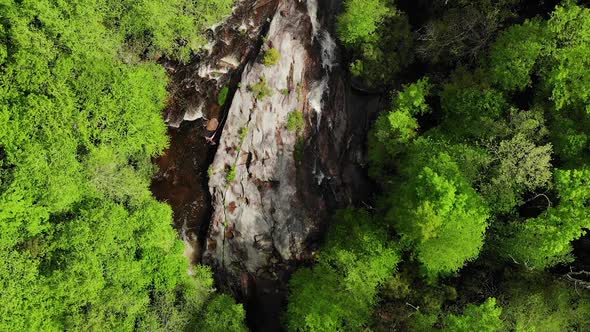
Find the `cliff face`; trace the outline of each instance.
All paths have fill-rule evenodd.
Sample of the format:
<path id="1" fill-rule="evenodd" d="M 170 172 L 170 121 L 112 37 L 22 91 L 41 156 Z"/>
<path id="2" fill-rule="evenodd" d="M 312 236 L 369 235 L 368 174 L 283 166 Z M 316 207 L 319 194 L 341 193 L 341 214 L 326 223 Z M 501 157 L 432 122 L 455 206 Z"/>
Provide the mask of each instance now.
<path id="1" fill-rule="evenodd" d="M 204 121 L 207 129 L 211 132 L 215 131 L 222 118 L 223 109 L 218 104 L 218 94 L 224 86 L 231 87 L 243 70 L 245 64 L 249 62 L 258 50 L 260 37 L 268 27 L 268 20 L 276 11 L 278 0 L 237 0 L 232 15 L 218 25 L 211 28 L 209 32 L 212 41 L 200 55 L 191 63 L 187 65 L 164 60 L 164 65 L 173 79 L 169 88 L 171 96 L 171 102 L 166 112 L 166 121 L 171 128 L 179 128 L 183 122 L 197 122 Z"/>
<path id="2" fill-rule="evenodd" d="M 171 76 L 171 102 L 166 114 L 171 136 L 171 148 L 157 161 L 160 169 L 152 188 L 159 198 L 170 203 L 174 209 L 175 221 L 187 245 L 187 254 L 193 263 L 203 262 L 213 267 L 219 287 L 231 292 L 247 303 L 251 327 L 255 330 L 273 331 L 280 329 L 280 313 L 284 308 L 288 277 L 296 266 L 311 259 L 322 238 L 334 209 L 360 203 L 366 199 L 368 182 L 364 175 L 365 145 L 369 119 L 381 103 L 377 97 L 359 95 L 350 89 L 346 68 L 341 68 L 339 49 L 332 35 L 334 22 L 341 0 L 246 0 L 237 3 L 232 16 L 220 25 L 211 29 L 212 41 L 209 49 L 190 65 L 163 62 Z M 271 67 L 262 64 L 263 53 L 270 48 L 276 48 L 280 54 L 279 62 Z M 303 115 L 303 128 L 297 131 L 286 128 L 289 116 L 296 113 Z M 218 105 L 218 95 L 223 86 L 230 87 L 226 106 Z M 206 173 L 207 165 L 212 158 L 212 163 Z M 210 208 L 208 190 L 211 196 Z"/>
<path id="3" fill-rule="evenodd" d="M 249 299 L 261 292 L 283 292 L 290 268 L 298 262 L 311 258 L 329 219 L 329 210 L 362 201 L 366 182 L 362 170 L 368 113 L 378 105 L 378 100 L 359 99 L 350 92 L 338 60 L 336 43 L 324 25 L 330 23 L 321 17 L 316 0 L 300 1 L 283 0 L 279 2 L 267 33 L 265 44 L 257 58 L 245 66 L 240 83 L 229 108 L 216 154 L 210 169 L 209 187 L 212 198 L 213 211 L 203 261 L 214 267 L 223 284 Z M 294 112 L 303 112 L 305 127 L 300 133 L 287 128 L 288 116 Z M 276 48 L 281 55 L 278 64 L 266 67 L 261 61 L 265 49 Z M 267 87 L 271 93 L 263 98 L 257 93 L 256 85 Z M 333 15 L 334 7 L 321 9 Z M 266 294 L 266 301 L 274 301 Z"/>
<path id="4" fill-rule="evenodd" d="M 284 0 L 273 18 L 267 36 L 268 44 L 277 49 L 281 55 L 278 65 L 267 67 L 258 60 L 247 65 L 243 73 L 239 89 L 235 94 L 229 110 L 212 169 L 209 185 L 213 199 L 214 212 L 212 217 L 205 258 L 211 263 L 220 267 L 236 279 L 244 273 L 255 276 L 280 261 L 303 258 L 306 237 L 318 226 L 304 207 L 297 190 L 297 167 L 293 156 L 298 134 L 285 128 L 290 112 L 302 111 L 306 116 L 307 128 L 312 126 L 312 110 L 309 101 L 310 88 L 321 75 L 321 70 L 313 63 L 314 57 L 311 41 L 312 26 L 304 4 Z M 256 96 L 251 87 L 261 83 L 269 88 L 269 96 L 264 97 Z M 231 180 L 229 174 L 235 168 L 235 179 Z M 320 98 L 323 91 L 316 91 Z"/>
<path id="5" fill-rule="evenodd" d="M 222 128 L 219 124 L 223 122 L 228 106 L 218 105 L 218 96 L 223 87 L 230 87 L 230 97 L 233 89 L 238 83 L 245 65 L 257 56 L 261 38 L 269 26 L 268 18 L 272 17 L 276 11 L 277 1 L 238 0 L 231 16 L 209 31 L 211 42 L 206 49 L 191 63 L 185 64 L 163 59 L 162 62 L 171 77 L 169 88 L 171 94 L 165 116 L 169 126 L 170 146 L 163 155 L 155 160 L 159 170 L 152 182 L 151 189 L 157 198 L 170 204 L 173 208 L 175 224 L 186 244 L 186 254 L 192 265 L 200 262 L 204 238 L 207 233 L 211 211 L 207 169 L 216 151 L 216 147 Z"/>

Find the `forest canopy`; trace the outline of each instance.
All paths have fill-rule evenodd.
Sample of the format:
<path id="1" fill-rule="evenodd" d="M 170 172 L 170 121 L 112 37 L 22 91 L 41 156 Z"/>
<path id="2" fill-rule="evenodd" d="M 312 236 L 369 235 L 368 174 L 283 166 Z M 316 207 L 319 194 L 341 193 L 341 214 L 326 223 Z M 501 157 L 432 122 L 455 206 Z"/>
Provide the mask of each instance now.
<path id="1" fill-rule="evenodd" d="M 590 331 L 590 258 L 587 233 L 590 228 L 590 9 L 582 1 L 468 0 L 397 1 L 391 0 L 344 0 L 332 27 L 338 38 L 340 66 L 328 67 L 338 82 L 364 94 L 378 96 L 383 107 L 378 114 L 367 114 L 366 156 L 357 156 L 373 190 L 361 204 L 330 212 L 325 239 L 318 235 L 319 248 L 300 262 L 287 262 L 283 323 L 287 331 L 511 331 L 548 332 Z M 173 225 L 172 206 L 154 199 L 149 187 L 156 170 L 154 161 L 170 144 L 162 112 L 170 101 L 170 78 L 162 63 L 195 64 L 209 40 L 209 28 L 231 14 L 234 0 L 78 0 L 72 1 L 0 0 L 0 321 L 0 331 L 247 331 L 245 306 L 215 288 L 211 267 L 192 265 L 182 256 L 184 245 Z M 289 112 L 286 129 L 297 135 L 296 166 L 304 165 L 307 121 L 304 108 Z M 278 45 L 268 45 L 260 58 L 266 70 L 279 66 L 285 53 Z M 264 75 L 246 89 L 261 101 L 275 92 Z M 235 88 L 228 83 L 216 96 L 216 112 L 230 104 Z M 297 84 L 298 99 L 306 99 L 306 86 Z M 226 180 L 236 180 L 236 165 L 228 171 Z M 262 36 L 257 36 L 257 48 L 270 42 Z M 319 44 L 332 41 L 322 33 Z M 244 284 L 251 282 L 250 275 L 242 275 Z M 248 34 L 241 28 L 227 33 Z M 236 134 L 245 139 L 247 127 Z M 286 99 L 291 88 L 280 92 Z"/>
<path id="2" fill-rule="evenodd" d="M 389 108 L 379 114 L 368 136 L 369 174 L 378 185 L 374 206 L 355 211 L 355 224 L 350 225 L 351 210 L 337 213 L 315 267 L 299 269 L 291 280 L 288 327 L 292 331 L 357 331 L 362 328 L 378 331 L 576 331 L 588 330 L 589 301 L 588 280 L 571 277 L 587 274 L 587 254 L 574 251 L 574 245 L 590 228 L 590 214 L 588 125 L 590 65 L 590 10 L 569 0 L 552 7 L 539 3 L 537 15 L 530 15 L 532 6 L 518 0 L 494 1 L 430 1 L 427 13 L 417 19 L 416 12 L 424 7 L 389 1 L 371 1 L 361 10 L 356 0 L 347 0 L 337 23 L 338 36 L 348 52 L 351 74 L 360 88 L 392 89 Z M 361 271 L 366 277 L 380 275 L 379 279 L 352 288 L 347 281 L 353 269 L 328 262 L 337 257 L 355 256 L 365 243 L 335 256 L 334 237 L 356 238 L 370 239 L 377 233 L 380 238 L 372 241 L 375 255 L 385 254 L 387 246 L 395 246 L 397 260 L 384 272 L 386 265 Z M 361 309 L 335 305 L 332 299 L 366 287 L 376 290 Z M 413 55 L 388 70 L 372 71 L 371 61 L 383 64 L 406 53 Z M 407 20 L 420 23 L 412 32 L 390 27 Z M 412 40 L 410 44 L 390 41 Z M 342 236 L 342 226 L 349 231 Z"/>
<path id="3" fill-rule="evenodd" d="M 215 294 L 210 269 L 197 265 L 189 277 L 187 260 L 182 256 L 183 245 L 172 226 L 172 212 L 169 206 L 154 199 L 148 189 L 154 170 L 151 159 L 160 154 L 169 144 L 161 112 L 166 104 L 168 79 L 163 67 L 155 62 L 162 56 L 186 62 L 205 44 L 205 29 L 231 12 L 232 1 L 88 1 L 0 1 L 0 256 L 3 262 L 0 267 L 0 331 L 92 331 L 171 330 L 199 329 L 202 314 L 224 327 L 232 321 L 233 330 L 243 330 L 244 311 L 231 300 Z"/>

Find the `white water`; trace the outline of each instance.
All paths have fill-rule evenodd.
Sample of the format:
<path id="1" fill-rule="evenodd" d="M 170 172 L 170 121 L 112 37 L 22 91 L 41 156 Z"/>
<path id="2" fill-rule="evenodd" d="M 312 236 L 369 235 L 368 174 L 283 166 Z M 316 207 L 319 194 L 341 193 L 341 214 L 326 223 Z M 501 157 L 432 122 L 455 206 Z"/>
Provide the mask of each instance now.
<path id="1" fill-rule="evenodd" d="M 216 68 L 214 68 L 211 64 L 208 64 L 199 66 L 197 71 L 197 75 L 202 78 L 212 80 L 217 80 L 220 76 L 229 72 L 229 69 L 224 67 Z"/>
<path id="2" fill-rule="evenodd" d="M 180 236 L 184 243 L 184 248 L 183 255 L 188 261 L 188 265 L 187 274 L 193 277 L 194 273 L 193 267 L 195 263 L 194 261 L 195 257 L 195 240 L 191 241 L 191 239 L 188 232 L 188 228 L 185 221 L 182 226 L 180 232 Z"/>
<path id="3" fill-rule="evenodd" d="M 311 108 L 316 112 L 317 118 L 317 127 L 318 131 L 321 121 L 322 105 L 323 95 L 329 93 L 328 83 L 329 79 L 327 75 L 320 81 L 315 83 L 313 87 L 310 92 L 308 101 Z"/>
<path id="4" fill-rule="evenodd" d="M 319 40 L 321 51 L 321 59 L 322 67 L 326 72 L 322 80 L 314 84 L 310 92 L 308 101 L 311 108 L 316 112 L 317 118 L 317 127 L 318 131 L 321 123 L 322 107 L 322 100 L 325 94 L 329 94 L 329 88 L 328 84 L 329 80 L 329 73 L 335 64 L 336 52 L 337 45 L 334 39 L 327 30 L 322 30 Z M 321 27 L 321 25 L 318 19 L 318 0 L 307 0 L 306 4 L 308 13 L 312 26 L 312 41 L 317 37 Z"/>
<path id="5" fill-rule="evenodd" d="M 317 0 L 307 0 L 306 6 L 307 5 L 308 14 L 310 18 L 312 26 L 312 42 L 316 36 L 319 29 L 319 22 L 317 17 L 318 7 Z"/>
<path id="6" fill-rule="evenodd" d="M 318 186 L 322 184 L 322 183 L 326 177 L 324 173 L 320 170 L 314 170 L 313 175 L 314 173 L 317 183 Z M 316 159 L 316 163 L 317 165 L 317 161 Z"/>
<path id="7" fill-rule="evenodd" d="M 322 67 L 331 71 L 333 66 L 335 65 L 336 48 L 337 46 L 335 41 L 332 37 L 328 31 L 324 30 L 322 33 L 320 40 L 321 48 L 321 53 Z"/>

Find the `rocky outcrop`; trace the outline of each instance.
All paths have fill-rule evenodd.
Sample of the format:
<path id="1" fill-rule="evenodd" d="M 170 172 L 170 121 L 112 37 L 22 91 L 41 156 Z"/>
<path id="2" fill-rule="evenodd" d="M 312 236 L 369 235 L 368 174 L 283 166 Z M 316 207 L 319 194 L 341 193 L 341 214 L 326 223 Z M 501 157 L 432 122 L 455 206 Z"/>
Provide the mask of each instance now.
<path id="1" fill-rule="evenodd" d="M 279 262 L 303 258 L 306 239 L 317 227 L 317 221 L 309 216 L 297 192 L 297 167 L 294 154 L 298 133 L 287 129 L 287 122 L 290 112 L 303 112 L 306 116 L 308 130 L 301 134 L 304 138 L 312 125 L 311 106 L 309 101 L 310 87 L 316 80 L 309 77 L 319 75 L 318 67 L 313 65 L 315 57 L 311 45 L 312 25 L 304 4 L 292 1 L 283 1 L 271 22 L 267 38 L 267 47 L 277 48 L 281 56 L 277 65 L 265 66 L 259 59 L 247 65 L 243 73 L 239 89 L 233 97 L 213 164 L 209 185 L 213 199 L 214 211 L 211 222 L 205 257 L 208 262 L 222 269 L 233 281 L 243 280 L 242 274 L 255 277 L 266 268 L 271 268 Z M 268 90 L 266 97 L 255 91 L 257 87 Z M 323 91 L 316 91 L 320 99 Z"/>
<path id="2" fill-rule="evenodd" d="M 231 16 L 209 30 L 210 44 L 189 63 L 185 64 L 163 58 L 159 60 L 168 72 L 171 78 L 169 86 L 170 98 L 165 114 L 166 120 L 169 126 L 170 146 L 155 162 L 158 166 L 158 171 L 151 184 L 151 190 L 157 198 L 170 204 L 174 212 L 175 225 L 186 244 L 186 254 L 192 265 L 200 262 L 203 244 L 208 228 L 211 211 L 207 169 L 215 153 L 215 143 L 218 139 L 227 105 L 219 105 L 218 96 L 223 87 L 230 87 L 228 96 L 241 78 L 241 74 L 246 64 L 256 57 L 261 43 L 261 35 L 267 32 L 269 24 L 268 18 L 275 14 L 278 0 L 237 0 Z"/>
<path id="3" fill-rule="evenodd" d="M 238 0 L 231 18 L 210 30 L 212 44 L 189 65 L 162 60 L 172 78 L 170 85 L 171 98 L 166 114 L 171 140 L 170 148 L 156 162 L 161 167 L 152 184 L 152 190 L 158 198 L 171 204 L 176 224 L 187 245 L 186 253 L 193 263 L 203 262 L 213 267 L 218 286 L 230 291 L 247 304 L 250 326 L 253 330 L 270 331 L 279 330 L 280 312 L 284 307 L 288 277 L 296 265 L 311 259 L 318 246 L 334 209 L 362 202 L 366 197 L 367 180 L 364 176 L 365 141 L 369 120 L 380 104 L 379 97 L 359 95 L 350 89 L 345 67 L 340 69 L 339 49 L 331 31 L 341 0 Z M 280 54 L 279 62 L 271 67 L 262 64 L 263 54 L 270 48 L 276 48 Z M 291 114 L 303 114 L 303 128 L 295 130 L 286 127 Z M 218 106 L 218 96 L 223 87 L 229 87 L 227 104 Z"/>
<path id="4" fill-rule="evenodd" d="M 203 120 L 209 131 L 214 132 L 221 121 L 222 108 L 218 104 L 218 94 L 224 86 L 231 87 L 245 66 L 258 51 L 260 35 L 265 32 L 268 26 L 268 19 L 275 13 L 278 0 L 238 0 L 232 14 L 223 22 L 213 27 L 209 31 L 211 43 L 189 64 L 176 63 L 172 61 L 164 61 L 164 65 L 173 80 L 169 88 L 171 102 L 165 114 L 166 121 L 170 127 L 177 128 L 185 121 Z"/>
<path id="5" fill-rule="evenodd" d="M 229 108 L 216 155 L 211 167 L 209 184 L 214 211 L 211 220 L 203 261 L 214 267 L 223 284 L 246 298 L 255 297 L 257 292 L 282 292 L 289 270 L 296 263 L 311 258 L 329 219 L 329 210 L 362 201 L 367 181 L 362 170 L 368 115 L 378 106 L 379 100 L 372 98 L 357 99 L 348 89 L 343 71 L 339 68 L 336 42 L 324 26 L 327 21 L 322 19 L 316 0 L 299 1 L 281 0 L 271 22 L 259 57 L 245 66 L 240 83 Z M 278 65 L 266 66 L 260 61 L 267 48 L 276 48 L 281 55 Z M 288 118 L 297 111 L 304 115 L 304 130 L 299 131 L 287 129 Z M 265 97 L 259 91 L 267 87 L 269 91 Z M 267 294 L 263 297 L 267 300 L 273 296 Z"/>

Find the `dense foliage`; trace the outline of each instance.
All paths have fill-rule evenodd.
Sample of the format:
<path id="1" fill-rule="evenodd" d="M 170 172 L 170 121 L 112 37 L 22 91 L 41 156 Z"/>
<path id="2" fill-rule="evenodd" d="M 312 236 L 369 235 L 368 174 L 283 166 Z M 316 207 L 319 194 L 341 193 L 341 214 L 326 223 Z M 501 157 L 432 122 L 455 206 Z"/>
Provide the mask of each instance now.
<path id="1" fill-rule="evenodd" d="M 376 57 L 371 58 L 367 49 L 376 47 L 390 58 L 401 55 L 382 51 L 397 45 L 387 45 L 388 27 L 405 14 L 388 1 L 372 1 L 364 7 L 354 0 L 348 0 L 337 24 L 342 43 L 351 51 L 351 75 L 361 77 L 365 86 L 398 89 L 391 96 L 391 106 L 378 116 L 368 137 L 368 172 L 379 185 L 373 211 L 347 228 L 354 229 L 354 238 L 369 239 L 377 226 L 382 236 L 377 243 L 399 242 L 398 259 L 388 270 L 362 271 L 382 275 L 379 291 L 360 311 L 374 309 L 373 317 L 349 323 L 359 312 L 360 304 L 353 308 L 335 305 L 332 301 L 353 291 L 339 288 L 348 269 L 325 263 L 333 256 L 334 237 L 351 240 L 350 232 L 341 234 L 342 221 L 335 223 L 314 267 L 299 270 L 292 279 L 289 309 L 289 328 L 302 331 L 344 330 L 357 332 L 361 327 L 379 331 L 587 331 L 590 295 L 587 281 L 573 279 L 566 271 L 578 271 L 588 266 L 588 255 L 574 249 L 574 243 L 590 230 L 588 130 L 590 103 L 590 10 L 568 0 L 544 13 L 546 4 L 529 5 L 517 0 L 491 1 L 432 1 L 428 19 L 409 17 L 422 23 L 416 32 L 413 53 L 420 62 L 422 78 L 406 83 L 396 75 L 403 67 L 396 67 L 394 72 L 365 70 L 367 61 L 388 62 Z M 532 8 L 545 16 L 529 16 Z M 307 316 L 307 324 L 296 323 Z"/>
<path id="2" fill-rule="evenodd" d="M 170 207 L 153 199 L 148 188 L 153 169 L 151 158 L 160 154 L 167 145 L 166 128 L 160 113 L 165 104 L 167 79 L 164 69 L 153 61 L 162 54 L 184 61 L 205 43 L 203 29 L 228 13 L 232 1 L 88 1 L 0 1 L 0 256 L 3 262 L 0 269 L 0 331 L 82 331 L 181 330 L 195 328 L 198 316 L 208 302 L 216 303 L 210 270 L 195 266 L 192 277 L 187 274 L 187 261 L 182 257 L 183 245 L 173 228 Z M 225 301 L 224 310 L 240 311 L 232 302 Z M 241 324 L 240 316 L 236 316 L 233 326 Z"/>
<path id="3" fill-rule="evenodd" d="M 378 288 L 395 268 L 400 259 L 397 247 L 387 240 L 386 233 L 371 217 L 368 212 L 361 210 L 345 210 L 338 213 L 335 219 L 335 223 L 316 267 L 300 269 L 291 279 L 291 296 L 288 309 L 289 317 L 288 326 L 291 331 L 336 331 L 345 328 L 349 330 L 358 330 L 368 322 L 371 315 L 371 311 L 376 302 Z"/>
<path id="4" fill-rule="evenodd" d="M 437 0 L 427 1 L 345 0 L 335 25 L 355 87 L 368 91 L 393 91 L 383 96 L 387 106 L 376 118 L 368 135 L 367 172 L 376 185 L 374 197 L 367 197 L 362 208 L 348 208 L 336 212 L 320 251 L 291 277 L 285 323 L 289 331 L 590 331 L 590 281 L 572 276 L 588 276 L 589 256 L 578 248 L 590 227 L 590 10 L 572 0 L 531 2 L 516 0 Z M 173 228 L 171 207 L 154 199 L 148 187 L 155 168 L 151 161 L 169 146 L 161 110 L 166 106 L 168 77 L 158 60 L 189 61 L 206 44 L 205 29 L 229 14 L 233 0 L 114 1 L 110 0 L 42 1 L 31 0 L 0 0 L 0 259 L 0 331 L 245 331 L 245 311 L 231 296 L 215 292 L 210 268 L 188 265 L 182 255 L 183 245 Z M 286 128 L 299 137 L 294 153 L 298 166 L 304 157 L 303 112 L 294 109 L 288 116 Z M 265 76 L 247 88 L 260 100 L 273 94 Z M 269 47 L 258 61 L 269 67 L 280 65 L 281 53 Z M 223 88 L 217 97 L 220 107 L 228 101 L 230 87 Z M 227 169 L 226 181 L 235 181 L 235 165 Z"/>
<path id="5" fill-rule="evenodd" d="M 391 222 L 401 237 L 402 242 L 407 242 L 415 251 L 417 260 L 421 262 L 429 276 L 433 276 L 455 272 L 467 261 L 476 258 L 483 243 L 484 233 L 487 227 L 488 211 L 483 199 L 478 195 L 461 173 L 458 164 L 446 153 L 409 157 L 418 159 L 415 164 L 408 165 L 401 170 L 404 180 L 391 194 L 391 199 L 384 203 L 391 207 L 388 211 L 385 219 Z M 425 154 L 425 144 L 420 144 L 419 153 Z"/>
<path id="6" fill-rule="evenodd" d="M 402 68 L 410 63 L 412 58 L 411 47 L 413 41 L 408 20 L 391 5 L 389 0 L 345 0 L 344 5 L 344 12 L 338 17 L 337 32 L 340 39 L 351 52 L 353 57 L 351 64 L 351 70 L 354 75 L 359 77 L 370 85 L 374 85 L 380 82 L 394 78 Z"/>

